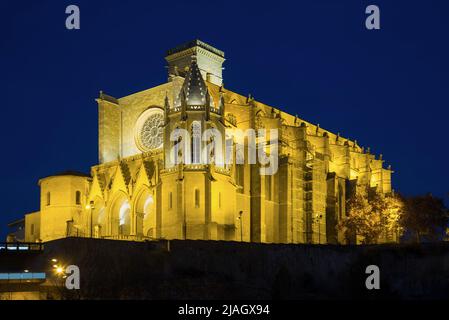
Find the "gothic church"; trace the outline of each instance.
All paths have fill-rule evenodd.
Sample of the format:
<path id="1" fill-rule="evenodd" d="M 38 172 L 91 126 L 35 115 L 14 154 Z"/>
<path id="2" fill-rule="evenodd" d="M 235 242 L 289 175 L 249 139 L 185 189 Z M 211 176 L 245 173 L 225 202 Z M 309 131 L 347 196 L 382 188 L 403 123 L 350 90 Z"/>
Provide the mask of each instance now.
<path id="1" fill-rule="evenodd" d="M 223 84 L 222 66 L 225 60 L 223 52 L 197 39 L 169 50 L 165 58 L 168 64 L 168 82 L 119 99 L 101 92 L 98 98 L 99 164 L 92 167 L 89 175 L 67 172 L 43 178 L 39 182 L 41 192 L 40 211 L 25 215 L 25 242 L 46 241 L 72 236 L 139 241 L 157 239 L 193 239 L 275 243 L 345 243 L 344 236 L 335 228 L 345 214 L 345 202 L 351 191 L 359 187 L 371 187 L 384 194 L 391 193 L 391 169 L 383 167 L 382 155 L 377 157 L 353 141 L 271 106 L 229 90 Z M 259 137 L 257 131 L 277 129 L 276 150 L 276 167 L 273 174 L 261 174 L 262 163 L 250 161 L 250 142 L 254 140 L 258 149 Z M 229 131 L 251 132 L 252 128 L 257 136 L 244 136 L 240 142 Z M 203 133 L 210 128 L 218 135 L 205 137 Z M 268 155 L 272 149 L 266 143 L 265 148 Z M 221 153 L 228 161 L 217 159 Z"/>

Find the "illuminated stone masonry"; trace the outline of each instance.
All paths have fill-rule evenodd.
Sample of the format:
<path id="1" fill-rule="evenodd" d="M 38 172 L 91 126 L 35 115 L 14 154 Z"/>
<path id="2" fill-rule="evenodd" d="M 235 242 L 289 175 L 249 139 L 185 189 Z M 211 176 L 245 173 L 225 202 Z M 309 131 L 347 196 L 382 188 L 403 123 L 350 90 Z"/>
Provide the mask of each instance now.
<path id="1" fill-rule="evenodd" d="M 167 51 L 168 82 L 122 98 L 115 98 L 102 92 L 97 99 L 99 111 L 99 164 L 92 167 L 90 175 L 68 172 L 39 180 L 41 195 L 40 211 L 26 216 L 25 238 L 26 242 L 45 241 L 71 236 L 129 240 L 174 239 L 193 239 L 277 243 L 345 243 L 344 237 L 335 227 L 345 215 L 345 201 L 354 188 L 369 186 L 384 194 L 391 193 L 391 168 L 383 168 L 383 160 L 349 140 L 280 110 L 234 92 L 223 87 L 222 65 L 225 60 L 223 52 L 197 40 Z M 261 174 L 261 169 L 267 164 L 251 162 L 251 151 L 262 149 L 271 161 L 277 161 L 274 174 Z M 263 144 L 258 130 L 276 130 L 278 143 Z M 232 132 L 240 132 L 247 136 L 232 135 Z M 256 147 L 252 150 L 250 142 L 256 142 Z M 206 131 L 214 133 L 205 136 Z"/>

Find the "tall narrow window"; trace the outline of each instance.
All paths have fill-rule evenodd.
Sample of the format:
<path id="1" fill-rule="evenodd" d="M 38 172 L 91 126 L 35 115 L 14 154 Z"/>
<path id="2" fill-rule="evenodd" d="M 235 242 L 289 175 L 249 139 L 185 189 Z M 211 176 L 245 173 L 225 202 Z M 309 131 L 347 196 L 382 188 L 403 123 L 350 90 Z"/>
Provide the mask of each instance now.
<path id="1" fill-rule="evenodd" d="M 81 193 L 80 191 L 76 191 L 76 205 L 80 205 L 81 203 Z"/>
<path id="2" fill-rule="evenodd" d="M 221 192 L 219 192 L 218 195 L 218 207 L 221 208 Z"/>
<path id="3" fill-rule="evenodd" d="M 47 192 L 46 199 L 46 204 L 48 207 L 51 203 L 51 196 L 50 192 Z"/>
<path id="4" fill-rule="evenodd" d="M 235 167 L 236 182 L 239 187 L 240 187 L 238 190 L 239 193 L 243 193 L 244 189 L 244 165 L 242 164 L 237 164 Z"/>
<path id="5" fill-rule="evenodd" d="M 34 224 L 31 224 L 30 234 L 33 235 L 34 235 Z"/>
<path id="6" fill-rule="evenodd" d="M 344 204 L 343 191 L 342 187 L 339 183 L 338 188 L 338 213 L 339 219 L 342 219 L 343 215 L 343 206 Z"/>
<path id="7" fill-rule="evenodd" d="M 225 145 L 226 143 L 225 152 L 225 163 L 227 167 L 231 167 L 230 166 L 234 160 L 233 151 L 234 151 L 233 138 L 231 135 L 226 134 L 226 140 Z"/>
<path id="8" fill-rule="evenodd" d="M 198 208 L 200 207 L 200 193 L 199 189 L 195 189 L 195 207 Z"/>
<path id="9" fill-rule="evenodd" d="M 201 162 L 201 123 L 198 121 L 194 121 L 192 124 L 191 145 L 192 159 L 192 163 L 195 164 L 200 164 Z"/>
<path id="10" fill-rule="evenodd" d="M 270 201 L 272 200 L 271 193 L 271 175 L 266 175 L 265 178 L 265 199 Z"/>
<path id="11" fill-rule="evenodd" d="M 169 209 L 172 209 L 173 200 L 172 202 L 173 199 L 172 198 L 172 192 L 170 192 L 169 195 Z"/>

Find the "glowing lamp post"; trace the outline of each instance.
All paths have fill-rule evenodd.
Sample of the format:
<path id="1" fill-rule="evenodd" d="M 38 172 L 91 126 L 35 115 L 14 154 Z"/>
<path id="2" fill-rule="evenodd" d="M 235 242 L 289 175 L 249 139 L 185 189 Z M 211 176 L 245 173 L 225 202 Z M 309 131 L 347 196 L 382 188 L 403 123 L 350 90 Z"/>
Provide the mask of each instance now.
<path id="1" fill-rule="evenodd" d="M 242 223 L 242 219 L 243 211 L 241 211 L 240 210 L 238 219 L 240 222 L 240 229 L 241 243 L 243 240 L 243 232 Z"/>
<path id="2" fill-rule="evenodd" d="M 90 238 L 94 237 L 93 236 L 93 211 L 95 207 L 94 208 L 94 203 L 95 202 L 91 201 L 90 202 L 86 207 L 87 210 L 90 210 Z"/>
<path id="3" fill-rule="evenodd" d="M 53 263 L 52 268 L 53 266 L 54 273 L 58 276 L 62 276 L 64 273 L 64 268 L 61 264 L 57 264 L 58 262 L 58 260 L 56 259 L 51 259 L 51 263 Z"/>
<path id="4" fill-rule="evenodd" d="M 320 227 L 322 215 L 317 214 L 316 216 L 316 220 L 318 224 L 318 235 L 319 239 L 318 240 L 318 244 L 320 244 L 321 236 L 321 232 L 319 231 L 321 231 Z"/>

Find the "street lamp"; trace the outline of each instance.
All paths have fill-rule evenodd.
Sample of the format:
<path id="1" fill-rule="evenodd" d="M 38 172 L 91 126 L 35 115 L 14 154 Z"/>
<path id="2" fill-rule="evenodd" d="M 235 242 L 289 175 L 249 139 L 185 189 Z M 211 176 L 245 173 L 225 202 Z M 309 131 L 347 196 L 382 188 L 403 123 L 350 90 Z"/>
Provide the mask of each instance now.
<path id="1" fill-rule="evenodd" d="M 90 210 L 90 238 L 92 238 L 93 234 L 93 211 L 95 207 L 94 206 L 94 201 L 90 201 L 88 205 L 87 204 L 86 209 Z"/>
<path id="2" fill-rule="evenodd" d="M 52 267 L 55 274 L 59 276 L 63 274 L 64 272 L 64 266 L 63 268 L 62 264 L 53 264 Z M 59 260 L 55 259 L 51 259 L 52 264 L 53 263 L 55 263 Z"/>
<path id="3" fill-rule="evenodd" d="M 318 240 L 318 244 L 320 244 L 321 236 L 320 228 L 320 224 L 322 216 L 321 214 L 317 214 L 316 216 L 316 220 L 318 223 L 318 234 L 319 238 Z"/>
<path id="4" fill-rule="evenodd" d="M 242 219 L 243 211 L 240 211 L 239 213 L 239 217 L 237 218 L 240 222 L 240 229 L 241 243 L 243 240 L 243 232 L 242 223 Z"/>

